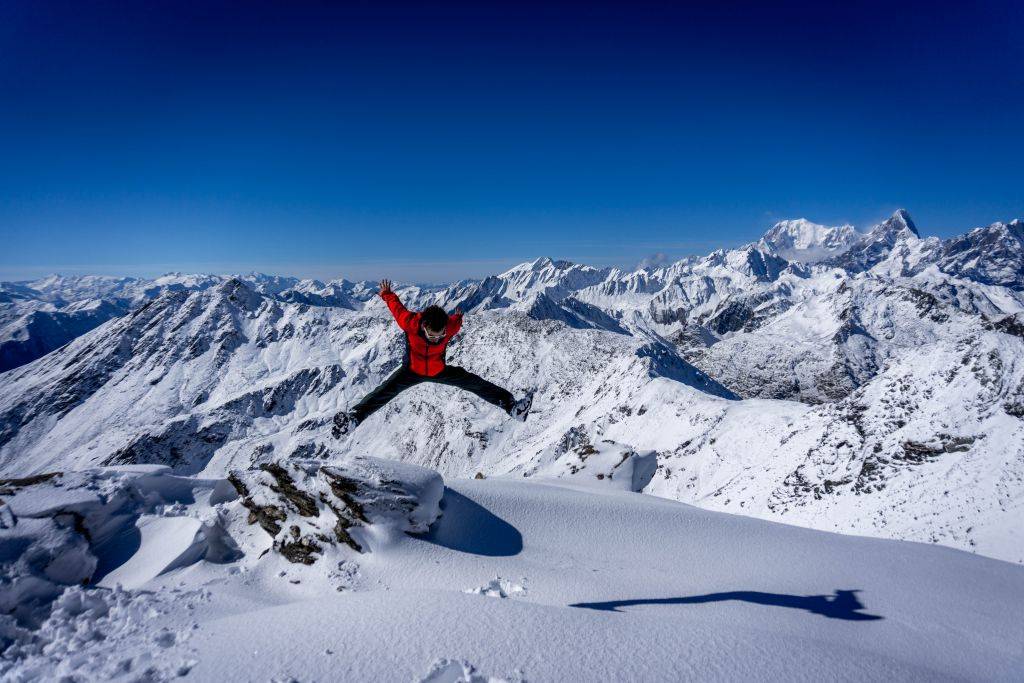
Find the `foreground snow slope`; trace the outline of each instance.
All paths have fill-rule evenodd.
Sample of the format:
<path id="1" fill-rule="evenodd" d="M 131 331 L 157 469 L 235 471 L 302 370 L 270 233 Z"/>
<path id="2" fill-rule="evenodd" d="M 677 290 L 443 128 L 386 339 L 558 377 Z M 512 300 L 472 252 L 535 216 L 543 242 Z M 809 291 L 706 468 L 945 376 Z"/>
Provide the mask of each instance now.
<path id="1" fill-rule="evenodd" d="M 238 680 L 274 675 L 323 680 L 418 680 L 438 657 L 465 661 L 485 675 L 534 680 L 661 680 L 969 678 L 976 680 L 1018 679 L 1024 672 L 1024 625 L 1016 612 L 1024 597 L 1024 568 L 943 548 L 828 534 L 707 511 L 638 494 L 596 491 L 511 481 L 454 481 L 446 496 L 444 516 L 427 539 L 409 538 L 375 555 L 363 566 L 365 591 L 263 608 L 204 623 L 195 673 Z M 462 592 L 481 587 L 497 596 Z"/>
<path id="2" fill-rule="evenodd" d="M 9 657 L 4 674 L 12 680 L 51 679 L 61 675 L 128 680 L 160 680 L 186 673 L 197 680 L 351 680 L 474 681 L 826 679 L 1019 680 L 1024 673 L 1024 624 L 1018 614 L 1024 599 L 1024 567 L 936 546 L 831 534 L 704 510 L 643 494 L 513 479 L 453 480 L 445 487 L 441 516 L 425 535 L 409 536 L 392 527 L 369 526 L 360 538 L 366 553 L 338 547 L 310 565 L 293 564 L 268 549 L 271 536 L 246 523 L 238 498 L 204 494 L 215 482 L 195 479 L 195 495 L 182 494 L 183 479 L 161 469 L 115 470 L 142 473 L 136 488 L 161 493 L 170 506 L 137 509 L 136 526 L 144 532 L 156 521 L 218 519 L 221 546 L 233 548 L 231 555 L 192 553 L 128 591 L 69 587 L 40 632 L 47 646 Z M 143 543 L 122 550 L 122 566 L 162 567 L 159 556 L 180 551 Z"/>

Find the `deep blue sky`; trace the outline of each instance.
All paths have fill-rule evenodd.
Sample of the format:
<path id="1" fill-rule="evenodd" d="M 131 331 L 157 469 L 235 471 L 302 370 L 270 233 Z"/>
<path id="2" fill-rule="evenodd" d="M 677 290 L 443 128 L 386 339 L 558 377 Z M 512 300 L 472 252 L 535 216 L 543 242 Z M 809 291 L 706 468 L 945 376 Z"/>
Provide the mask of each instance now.
<path id="1" fill-rule="evenodd" d="M 321 277 L 395 277 L 430 281 L 482 275 L 541 254 L 598 264 L 633 264 L 654 251 L 675 257 L 753 240 L 777 219 L 802 216 L 819 222 L 869 225 L 901 206 L 908 208 L 925 234 L 947 235 L 1024 214 L 1024 11 L 1019 3 L 794 3 L 709 3 L 703 10 L 663 4 L 447 4 L 444 9 L 383 3 L 99 3 L 8 0 L 0 5 L 0 279 L 31 277 L 50 271 L 150 274 L 166 271 L 262 271 Z"/>

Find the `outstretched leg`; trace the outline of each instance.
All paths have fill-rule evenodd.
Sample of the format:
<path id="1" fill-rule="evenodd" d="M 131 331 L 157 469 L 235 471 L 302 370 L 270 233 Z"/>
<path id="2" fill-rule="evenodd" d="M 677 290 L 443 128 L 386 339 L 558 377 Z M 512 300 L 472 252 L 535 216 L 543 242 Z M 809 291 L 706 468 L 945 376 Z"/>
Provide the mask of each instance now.
<path id="1" fill-rule="evenodd" d="M 385 405 L 403 391 L 426 379 L 403 366 L 397 370 L 380 385 L 369 393 L 349 411 L 356 425 L 360 423 Z"/>
<path id="2" fill-rule="evenodd" d="M 438 375 L 424 379 L 461 388 L 474 394 L 507 412 L 511 411 L 516 406 L 516 401 L 513 395 L 505 389 L 461 367 L 448 365 Z"/>
<path id="3" fill-rule="evenodd" d="M 408 368 L 403 366 L 397 370 L 379 386 L 368 394 L 355 406 L 351 409 L 338 412 L 333 419 L 332 434 L 336 439 L 340 439 L 373 413 L 385 405 L 402 391 L 422 381 L 422 377 L 411 372 Z"/>

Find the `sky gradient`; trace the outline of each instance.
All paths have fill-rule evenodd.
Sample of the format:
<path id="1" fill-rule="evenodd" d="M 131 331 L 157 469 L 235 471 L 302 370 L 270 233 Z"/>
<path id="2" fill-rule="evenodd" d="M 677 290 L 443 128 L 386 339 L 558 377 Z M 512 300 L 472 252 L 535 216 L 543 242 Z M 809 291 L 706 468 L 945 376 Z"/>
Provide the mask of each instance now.
<path id="1" fill-rule="evenodd" d="M 538 256 L 629 266 L 658 251 L 672 258 L 754 240 L 775 221 L 795 217 L 865 227 L 905 206 L 924 233 L 946 236 L 995 221 L 1024 217 L 1024 11 L 1019 3 L 858 3 L 712 4 L 680 8 L 681 3 L 447 4 L 442 8 L 388 3 L 105 3 L 18 1 L 0 4 L 0 279 L 23 279 L 51 272 L 151 275 L 172 270 L 216 272 L 259 271 L 300 276 L 442 280 L 485 275 Z"/>

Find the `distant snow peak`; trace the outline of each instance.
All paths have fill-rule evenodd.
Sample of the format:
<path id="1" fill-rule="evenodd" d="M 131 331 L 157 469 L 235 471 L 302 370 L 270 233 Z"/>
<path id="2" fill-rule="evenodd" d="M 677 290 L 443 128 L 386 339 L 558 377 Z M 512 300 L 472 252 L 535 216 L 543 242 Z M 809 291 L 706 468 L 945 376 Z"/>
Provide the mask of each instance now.
<path id="1" fill-rule="evenodd" d="M 908 211 L 900 208 L 884 221 L 873 226 L 865 233 L 858 232 L 852 225 L 826 226 L 803 219 L 786 220 L 775 224 L 754 246 L 789 261 L 797 261 L 808 265 L 825 262 L 852 270 L 866 270 L 882 260 L 898 242 L 918 239 L 920 235 Z"/>
<path id="2" fill-rule="evenodd" d="M 775 281 L 788 264 L 787 260 L 774 254 L 755 248 L 749 248 L 744 250 L 736 250 L 728 252 L 725 260 L 727 264 L 737 271 L 761 281 Z"/>
<path id="3" fill-rule="evenodd" d="M 216 286 L 216 292 L 219 298 L 225 299 L 243 309 L 249 311 L 255 311 L 263 301 L 263 296 L 254 289 L 252 285 L 236 277 L 233 277 Z"/>
<path id="4" fill-rule="evenodd" d="M 892 247 L 899 240 L 916 239 L 920 237 L 919 233 L 908 212 L 904 209 L 898 209 L 886 220 L 872 227 L 862 240 L 864 245 L 880 242 Z"/>
<path id="5" fill-rule="evenodd" d="M 600 269 L 563 260 L 552 260 L 546 256 L 530 262 L 521 263 L 496 276 L 491 276 L 471 287 L 458 301 L 464 310 L 477 305 L 486 308 L 504 307 L 515 301 L 523 301 L 543 292 L 557 301 L 575 291 L 603 282 L 611 272 L 608 268 Z"/>
<path id="6" fill-rule="evenodd" d="M 909 213 L 906 209 L 901 208 L 893 213 L 891 217 L 881 224 L 887 226 L 892 230 L 899 232 L 908 231 L 916 237 L 921 237 Z"/>
<path id="7" fill-rule="evenodd" d="M 852 225 L 846 224 L 839 226 L 825 226 L 802 218 L 777 222 L 757 243 L 762 248 L 787 260 L 810 264 L 817 263 L 850 248 L 861 237 Z"/>
<path id="8" fill-rule="evenodd" d="M 908 212 L 904 209 L 899 209 L 884 221 L 872 227 L 867 233 L 860 235 L 858 240 L 847 250 L 824 261 L 825 265 L 842 268 L 850 272 L 860 272 L 868 270 L 885 261 L 899 245 L 917 244 L 921 240 L 918 231 Z"/>
<path id="9" fill-rule="evenodd" d="M 558 269 L 559 265 L 554 260 L 549 257 L 539 257 L 531 263 L 531 269 L 535 271 L 543 270 L 552 267 Z M 567 262 L 564 261 L 560 262 L 566 266 L 572 265 Z"/>
<path id="10" fill-rule="evenodd" d="M 531 261 L 524 262 L 514 266 L 497 277 L 504 278 L 519 276 L 526 274 L 543 274 L 549 276 L 555 276 L 566 271 L 577 269 L 586 270 L 594 270 L 589 266 L 581 265 L 565 260 L 556 260 L 549 257 L 541 257 Z"/>
<path id="11" fill-rule="evenodd" d="M 985 227 L 972 230 L 966 234 L 954 237 L 943 243 L 939 260 L 940 270 L 988 285 L 1006 286 L 1019 291 L 1024 289 L 1024 221 L 1017 219 L 1007 223 L 997 222 Z"/>

